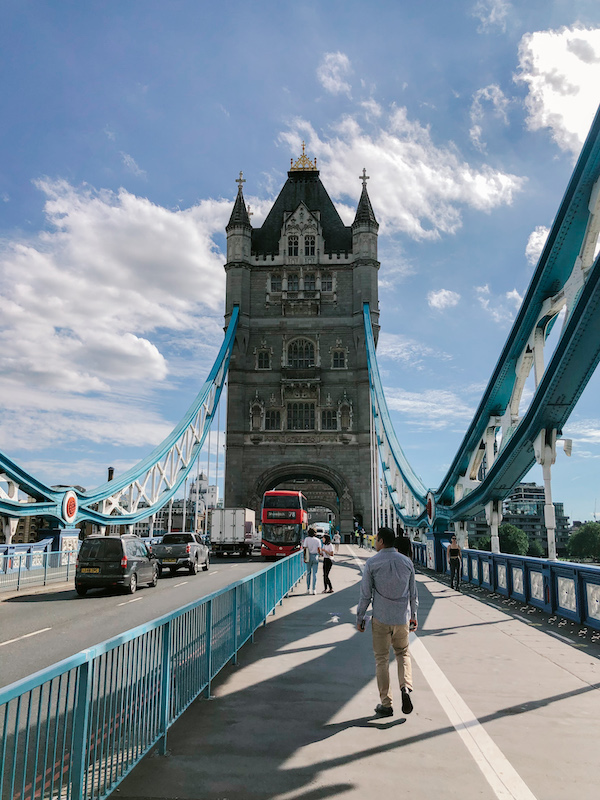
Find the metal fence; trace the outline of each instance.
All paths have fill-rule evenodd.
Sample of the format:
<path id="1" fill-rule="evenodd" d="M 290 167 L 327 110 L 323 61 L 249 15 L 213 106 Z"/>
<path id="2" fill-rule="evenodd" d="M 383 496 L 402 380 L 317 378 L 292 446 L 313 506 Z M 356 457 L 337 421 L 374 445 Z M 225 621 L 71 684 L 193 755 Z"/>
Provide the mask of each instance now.
<path id="1" fill-rule="evenodd" d="M 77 550 L 52 551 L 44 552 L 32 548 L 26 552 L 21 551 L 0 553 L 0 591 L 16 591 L 26 588 L 43 586 L 57 582 L 67 581 L 74 577 L 77 555 Z"/>
<path id="2" fill-rule="evenodd" d="M 461 580 L 488 589 L 506 597 L 512 598 L 600 631 L 600 567 L 586 564 L 556 561 L 530 557 L 468 549 L 463 549 Z M 425 543 L 413 543 L 415 562 L 427 567 L 427 549 Z M 445 571 L 450 572 L 446 564 Z"/>
<path id="3" fill-rule="evenodd" d="M 236 662 L 238 652 L 306 572 L 301 553 L 297 553 L 243 580 L 165 616 L 77 654 L 49 668 L 0 690 L 0 797 L 4 800 L 96 800 L 107 797 L 148 751 L 158 743 L 160 754 L 165 752 L 168 728 L 203 691 L 210 697 L 211 681 L 229 661 Z"/>

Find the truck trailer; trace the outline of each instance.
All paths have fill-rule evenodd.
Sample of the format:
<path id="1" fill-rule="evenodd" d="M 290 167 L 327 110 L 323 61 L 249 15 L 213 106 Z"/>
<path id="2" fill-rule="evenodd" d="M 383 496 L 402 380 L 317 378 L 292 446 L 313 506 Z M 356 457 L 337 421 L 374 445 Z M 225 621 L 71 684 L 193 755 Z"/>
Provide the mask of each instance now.
<path id="1" fill-rule="evenodd" d="M 209 530 L 212 553 L 218 557 L 236 554 L 243 556 L 251 556 L 256 536 L 255 512 L 247 508 L 233 508 L 231 509 L 214 509 L 210 511 L 209 522 Z"/>

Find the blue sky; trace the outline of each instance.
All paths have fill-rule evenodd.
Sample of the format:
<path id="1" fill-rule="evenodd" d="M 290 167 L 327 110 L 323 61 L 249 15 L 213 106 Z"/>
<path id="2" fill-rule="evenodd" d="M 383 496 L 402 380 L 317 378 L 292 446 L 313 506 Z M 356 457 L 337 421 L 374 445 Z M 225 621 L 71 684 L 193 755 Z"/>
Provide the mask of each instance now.
<path id="1" fill-rule="evenodd" d="M 600 9 L 596 0 L 509 2 L 505 0 L 406 2 L 222 2 L 4 2 L 0 49 L 0 450 L 48 483 L 98 485 L 111 464 L 120 472 L 143 457 L 177 423 L 202 384 L 222 339 L 224 232 L 242 169 L 254 225 L 262 223 L 305 139 L 309 156 L 317 157 L 323 183 L 349 224 L 359 197 L 362 167 L 370 176 L 368 189 L 380 226 L 381 372 L 397 432 L 410 462 L 428 487 L 438 486 L 469 423 L 496 362 L 600 100 Z M 575 440 L 571 459 L 559 452 L 552 489 L 573 519 L 590 518 L 600 507 L 600 376 L 594 375 L 564 433 Z M 541 482 L 541 468 L 534 468 L 529 479 Z"/>

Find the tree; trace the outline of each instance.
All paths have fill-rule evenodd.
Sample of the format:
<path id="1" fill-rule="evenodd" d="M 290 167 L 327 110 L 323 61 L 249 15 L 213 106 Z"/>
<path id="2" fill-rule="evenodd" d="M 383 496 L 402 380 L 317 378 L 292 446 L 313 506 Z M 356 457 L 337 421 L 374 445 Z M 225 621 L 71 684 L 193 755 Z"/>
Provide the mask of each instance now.
<path id="1" fill-rule="evenodd" d="M 568 551 L 570 556 L 577 558 L 587 558 L 600 559 L 600 523 L 596 522 L 586 522 L 578 528 L 570 535 L 568 543 Z"/>
<path id="2" fill-rule="evenodd" d="M 469 537 L 469 548 L 472 549 L 484 551 L 491 551 L 491 540 L 489 535 L 478 535 L 480 536 Z"/>
<path id="3" fill-rule="evenodd" d="M 529 547 L 529 542 L 526 532 L 511 524 L 506 523 L 499 526 L 499 537 L 500 551 L 503 553 L 522 555 L 527 554 Z"/>
<path id="4" fill-rule="evenodd" d="M 545 557 L 545 551 L 541 543 L 536 539 L 532 539 L 529 543 L 529 547 L 527 553 L 528 556 L 541 558 Z"/>

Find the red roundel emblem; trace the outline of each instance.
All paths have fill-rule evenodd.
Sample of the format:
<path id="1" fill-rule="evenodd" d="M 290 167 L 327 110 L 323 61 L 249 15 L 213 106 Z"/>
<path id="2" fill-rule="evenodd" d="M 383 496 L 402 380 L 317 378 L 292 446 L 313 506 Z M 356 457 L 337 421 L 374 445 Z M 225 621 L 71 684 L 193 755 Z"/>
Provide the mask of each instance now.
<path id="1" fill-rule="evenodd" d="M 430 491 L 427 496 L 426 505 L 426 511 L 428 524 L 431 525 L 433 524 L 435 517 L 436 510 L 435 505 L 435 499 L 433 493 Z"/>
<path id="2" fill-rule="evenodd" d="M 75 497 L 71 496 L 67 499 L 66 508 L 66 514 L 69 519 L 75 516 L 77 509 L 77 503 Z"/>

